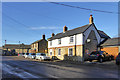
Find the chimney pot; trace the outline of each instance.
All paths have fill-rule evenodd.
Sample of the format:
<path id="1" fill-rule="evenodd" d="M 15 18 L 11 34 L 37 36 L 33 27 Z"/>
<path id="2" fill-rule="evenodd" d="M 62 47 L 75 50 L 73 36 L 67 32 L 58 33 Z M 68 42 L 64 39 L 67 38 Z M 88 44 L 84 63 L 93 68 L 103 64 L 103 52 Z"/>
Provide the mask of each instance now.
<path id="1" fill-rule="evenodd" d="M 52 32 L 52 37 L 55 36 L 54 32 L 53 34 Z"/>
<path id="2" fill-rule="evenodd" d="M 45 39 L 45 35 L 46 34 L 42 35 L 42 38 Z"/>
<path id="3" fill-rule="evenodd" d="M 93 19 L 92 15 L 90 15 L 89 22 L 89 24 L 92 24 L 93 23 Z"/>
<path id="4" fill-rule="evenodd" d="M 63 28 L 63 32 L 67 31 L 68 28 L 65 26 Z"/>

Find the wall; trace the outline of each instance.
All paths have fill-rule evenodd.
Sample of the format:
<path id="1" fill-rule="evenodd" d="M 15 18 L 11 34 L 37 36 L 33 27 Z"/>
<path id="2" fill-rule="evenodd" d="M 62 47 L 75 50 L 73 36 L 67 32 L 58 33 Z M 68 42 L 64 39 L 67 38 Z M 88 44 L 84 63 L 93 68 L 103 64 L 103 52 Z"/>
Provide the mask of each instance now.
<path id="1" fill-rule="evenodd" d="M 75 51 L 76 51 L 76 57 L 77 56 L 82 57 L 78 60 L 81 61 L 82 61 L 83 53 L 82 55 L 83 47 L 82 45 L 76 45 L 76 50 L 75 49 L 75 46 L 69 46 L 63 47 L 49 48 L 48 50 L 48 54 L 50 57 L 55 56 L 59 59 L 62 60 L 66 59 L 65 58 L 65 54 L 67 57 L 68 55 L 69 50 L 68 52 L 69 48 L 72 48 L 73 50 L 73 56 L 75 56 Z M 61 49 L 61 55 L 58 55 L 58 49 Z M 50 52 L 52 52 L 52 55 L 50 55 Z M 73 57 L 72 56 L 72 58 L 73 58 Z"/>
<path id="2" fill-rule="evenodd" d="M 45 39 L 41 40 L 42 41 L 38 42 L 38 52 L 43 53 L 47 52 L 44 50 L 46 50 L 48 46 L 47 47 L 47 43 L 48 45 L 47 40 L 43 40 Z"/>
<path id="3" fill-rule="evenodd" d="M 48 41 L 48 48 L 61 47 L 67 46 L 71 46 L 76 45 L 74 44 L 78 45 L 82 45 L 83 43 L 83 34 L 81 33 L 82 34 L 73 35 L 74 39 L 74 42 L 72 43 L 70 43 L 70 35 L 69 37 L 65 37 L 61 38 L 61 44 L 58 44 L 58 39 L 52 40 L 52 46 L 50 46 L 50 41 Z M 76 43 L 75 42 L 75 35 L 76 37 Z"/>
<path id="4" fill-rule="evenodd" d="M 101 38 L 97 31 L 93 25 L 91 25 L 84 33 L 85 38 L 84 39 L 84 44 L 87 39 L 92 29 L 94 31 L 99 45 L 100 41 L 101 43 Z"/>
<path id="5" fill-rule="evenodd" d="M 106 51 L 108 54 L 112 54 L 116 59 L 116 57 L 118 54 L 119 49 L 118 46 L 111 46 L 109 47 L 102 47 L 104 48 L 100 50 L 102 51 Z"/>

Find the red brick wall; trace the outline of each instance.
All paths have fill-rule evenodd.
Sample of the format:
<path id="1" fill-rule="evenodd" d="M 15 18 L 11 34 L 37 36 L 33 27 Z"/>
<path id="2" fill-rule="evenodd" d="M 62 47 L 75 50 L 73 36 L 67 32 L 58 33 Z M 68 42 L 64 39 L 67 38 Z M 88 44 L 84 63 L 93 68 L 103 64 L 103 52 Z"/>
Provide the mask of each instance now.
<path id="1" fill-rule="evenodd" d="M 101 51 L 105 51 L 109 54 L 113 55 L 115 59 L 118 54 L 119 48 L 117 47 L 103 47 L 105 48 L 101 49 Z"/>

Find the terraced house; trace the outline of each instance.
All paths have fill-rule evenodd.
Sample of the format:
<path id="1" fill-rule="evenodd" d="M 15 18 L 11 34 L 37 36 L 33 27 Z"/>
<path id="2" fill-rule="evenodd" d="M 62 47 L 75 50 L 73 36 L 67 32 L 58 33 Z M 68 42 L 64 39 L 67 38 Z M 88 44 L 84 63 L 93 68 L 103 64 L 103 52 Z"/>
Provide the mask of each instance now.
<path id="1" fill-rule="evenodd" d="M 50 57 L 55 56 L 60 59 L 62 60 L 66 59 L 78 61 L 84 61 L 86 56 L 85 54 L 88 53 L 92 52 L 92 51 L 100 49 L 97 47 L 104 42 L 109 38 L 110 38 L 109 36 L 102 31 L 98 30 L 97 29 L 94 23 L 93 24 L 93 19 L 92 15 L 90 15 L 89 22 L 90 23 L 81 27 L 80 27 L 70 30 L 69 31 L 67 26 L 63 27 L 63 32 L 61 33 L 55 34 L 57 35 L 52 34 L 52 37 L 48 38 L 48 53 Z"/>
<path id="2" fill-rule="evenodd" d="M 30 48 L 29 53 L 39 53 L 37 52 L 43 53 L 47 53 L 47 40 L 45 39 L 45 35 L 42 35 L 42 39 L 36 41 L 31 44 L 31 50 Z"/>
<path id="3" fill-rule="evenodd" d="M 1 48 L 3 48 L 3 52 L 9 55 L 9 54 L 13 54 L 24 53 L 28 53 L 30 49 L 30 45 L 26 45 L 22 43 L 23 44 L 6 44 Z"/>

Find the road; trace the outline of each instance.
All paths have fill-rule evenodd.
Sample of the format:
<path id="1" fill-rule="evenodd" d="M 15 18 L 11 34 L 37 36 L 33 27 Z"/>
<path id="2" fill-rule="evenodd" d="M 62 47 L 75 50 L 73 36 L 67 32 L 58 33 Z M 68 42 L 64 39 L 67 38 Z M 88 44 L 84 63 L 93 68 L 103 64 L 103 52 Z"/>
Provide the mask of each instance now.
<path id="1" fill-rule="evenodd" d="M 67 66 L 62 66 L 50 64 L 40 62 L 36 61 L 32 61 L 27 59 L 25 59 L 21 57 L 4 56 L 3 55 L 2 62 L 2 75 L 3 79 L 6 78 L 21 78 L 26 80 L 27 79 L 29 80 L 30 78 L 39 79 L 47 78 L 45 79 L 54 78 L 58 79 L 63 78 L 116 78 L 120 77 L 120 75 L 118 76 L 119 72 L 118 74 L 119 70 L 118 72 L 118 67 L 116 66 L 117 67 L 113 69 L 109 69 L 102 67 L 80 66 L 78 68 Z M 72 63 L 71 65 L 73 65 Z"/>

